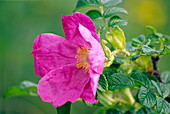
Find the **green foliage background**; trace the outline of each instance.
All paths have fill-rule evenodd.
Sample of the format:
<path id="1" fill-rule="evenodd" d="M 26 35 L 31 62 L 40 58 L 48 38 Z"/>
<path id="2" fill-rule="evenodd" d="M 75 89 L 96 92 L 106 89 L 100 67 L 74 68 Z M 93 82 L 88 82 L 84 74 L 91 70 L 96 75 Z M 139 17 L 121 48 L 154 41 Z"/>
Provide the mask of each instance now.
<path id="1" fill-rule="evenodd" d="M 25 80 L 29 80 L 37 83 L 40 78 L 34 74 L 33 59 L 32 55 L 30 53 L 32 49 L 32 44 L 36 36 L 42 33 L 48 32 L 57 34 L 64 37 L 64 35 L 61 23 L 61 15 L 71 15 L 73 10 L 75 7 L 77 0 L 40 0 L 32 1 L 34 0 L 13 1 L 7 0 L 5 1 L 1 0 L 0 3 L 0 114 L 44 114 L 48 113 L 50 114 L 55 113 L 55 108 L 52 107 L 51 104 L 42 102 L 40 98 L 27 96 L 18 97 L 6 99 L 2 98 L 2 93 L 9 87 L 14 85 L 18 85 L 21 81 Z M 146 25 L 151 25 L 155 27 L 163 33 L 170 35 L 170 13 L 170 0 L 141 0 L 143 1 L 135 0 L 125 0 L 120 6 L 124 8 L 128 11 L 129 15 L 127 16 L 128 22 L 128 26 L 124 27 L 125 34 L 127 39 L 128 40 L 140 34 L 145 33 L 147 34 Z M 91 114 L 95 109 L 91 109 L 87 107 L 82 103 L 77 102 L 72 105 L 73 108 L 72 113 L 75 114 L 87 114 L 87 113 Z M 170 70 L 170 55 L 161 58 L 159 65 L 160 71 Z"/>

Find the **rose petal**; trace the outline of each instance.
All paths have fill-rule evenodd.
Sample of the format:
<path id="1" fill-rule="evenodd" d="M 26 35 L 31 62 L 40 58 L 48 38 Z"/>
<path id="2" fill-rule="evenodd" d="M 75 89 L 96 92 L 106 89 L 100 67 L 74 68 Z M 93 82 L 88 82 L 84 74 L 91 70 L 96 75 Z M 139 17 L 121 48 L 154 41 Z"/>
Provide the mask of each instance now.
<path id="1" fill-rule="evenodd" d="M 85 40 L 91 44 L 91 47 L 88 59 L 89 60 L 91 69 L 95 71 L 96 73 L 101 74 L 103 71 L 105 59 L 105 55 L 101 46 L 99 42 L 95 39 L 93 37 L 88 29 L 83 26 L 84 25 L 79 24 L 79 29 L 80 33 Z"/>
<path id="2" fill-rule="evenodd" d="M 69 101 L 71 102 L 75 102 L 80 96 L 82 93 L 84 88 L 88 82 L 90 77 L 88 76 L 89 74 L 84 72 L 84 70 L 82 69 L 78 69 L 74 66 L 68 65 L 69 66 L 62 67 L 51 71 L 40 80 L 38 84 L 38 93 L 43 101 L 52 103 L 54 107 L 57 107 L 62 105 Z"/>
<path id="3" fill-rule="evenodd" d="M 105 55 L 101 46 L 101 45 L 98 44 L 94 42 L 94 43 L 89 54 L 88 61 L 89 59 L 91 69 L 97 73 L 100 74 L 102 74 L 104 68 L 105 56 Z"/>
<path id="4" fill-rule="evenodd" d="M 79 24 L 81 24 L 87 28 L 92 34 L 93 37 L 99 42 L 100 42 L 100 39 L 96 33 L 96 28 L 93 21 L 92 22 L 91 18 L 81 13 L 77 12 L 73 14 L 73 18 L 79 22 Z"/>
<path id="5" fill-rule="evenodd" d="M 39 76 L 43 76 L 49 72 L 50 70 L 55 69 L 59 67 L 64 66 L 70 64 L 76 64 L 76 60 L 75 58 L 78 47 L 78 46 L 75 45 L 71 43 L 65 39 L 59 36 L 49 33 L 44 33 L 46 34 L 42 34 L 38 36 L 37 36 L 33 44 L 33 48 L 34 48 L 32 52 L 31 52 L 34 57 L 35 71 L 35 73 Z"/>
<path id="6" fill-rule="evenodd" d="M 71 16 L 64 16 L 63 14 L 62 18 L 62 22 L 64 30 L 66 37 L 66 39 L 71 40 L 73 40 L 74 39 L 75 41 L 77 36 L 75 36 L 77 33 L 79 25 L 80 24 L 87 28 L 91 33 L 94 38 L 99 42 L 100 42 L 100 39 L 96 33 L 96 29 L 92 20 L 87 16 L 81 13 L 75 12 L 77 13 L 75 13 Z"/>
<path id="7" fill-rule="evenodd" d="M 90 79 L 88 83 L 84 89 L 82 94 L 81 97 L 83 99 L 86 101 L 88 101 L 88 102 L 93 104 L 98 102 L 98 100 L 95 100 L 97 87 L 98 87 L 98 83 L 100 75 L 100 74 L 95 73 L 92 71 L 90 71 Z"/>

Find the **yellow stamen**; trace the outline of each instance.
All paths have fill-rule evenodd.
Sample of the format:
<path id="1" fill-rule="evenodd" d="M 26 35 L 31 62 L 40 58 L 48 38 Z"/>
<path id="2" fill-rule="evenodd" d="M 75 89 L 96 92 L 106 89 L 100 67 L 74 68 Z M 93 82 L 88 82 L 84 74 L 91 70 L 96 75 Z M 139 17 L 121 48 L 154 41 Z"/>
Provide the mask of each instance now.
<path id="1" fill-rule="evenodd" d="M 85 72 L 89 72 L 89 67 L 88 56 L 90 49 L 89 49 L 85 47 L 82 47 L 78 49 L 77 54 L 75 57 L 77 59 L 76 64 L 77 64 L 77 68 L 80 68 L 85 69 Z"/>

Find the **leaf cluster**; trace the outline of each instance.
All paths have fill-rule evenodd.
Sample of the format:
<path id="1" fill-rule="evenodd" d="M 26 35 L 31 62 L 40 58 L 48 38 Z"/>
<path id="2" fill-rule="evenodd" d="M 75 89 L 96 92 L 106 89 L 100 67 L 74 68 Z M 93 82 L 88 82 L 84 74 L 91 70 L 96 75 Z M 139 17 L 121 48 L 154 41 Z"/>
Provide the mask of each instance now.
<path id="1" fill-rule="evenodd" d="M 82 8 L 89 8 L 90 6 L 91 10 L 87 11 L 86 14 L 87 15 L 93 20 L 103 20 L 104 22 L 99 24 L 97 27 L 97 29 L 101 31 L 101 32 L 105 29 L 109 29 L 116 26 L 123 26 L 127 25 L 127 20 L 120 16 L 122 14 L 123 14 L 127 15 L 128 13 L 124 8 L 118 7 L 116 7 L 114 6 L 122 2 L 122 0 L 78 0 L 76 7 L 74 11 L 77 11 Z"/>
<path id="2" fill-rule="evenodd" d="M 132 41 L 130 51 L 136 55 L 134 56 L 138 55 L 138 57 L 141 55 L 154 56 L 158 56 L 163 55 L 170 54 L 170 48 L 168 46 L 170 42 L 170 37 L 161 33 L 160 33 L 154 28 L 150 26 L 147 26 L 147 29 L 151 31 L 151 34 L 150 34 L 146 36 L 142 34 L 142 35 L 137 36 L 137 37 L 132 39 Z"/>
<path id="3" fill-rule="evenodd" d="M 125 91 L 123 90 L 126 88 L 130 88 L 133 90 L 137 90 L 136 95 L 135 101 L 137 102 L 132 105 L 128 104 L 127 102 L 123 102 L 119 101 L 115 104 L 113 105 L 109 108 L 103 108 L 99 109 L 99 111 L 103 110 L 103 112 L 105 112 L 109 114 L 112 113 L 121 113 L 119 114 L 126 113 L 131 113 L 138 114 L 146 112 L 149 114 L 150 113 L 170 113 L 170 104 L 164 99 L 170 94 L 169 83 L 169 77 L 168 79 L 166 78 L 170 76 L 170 72 L 164 72 L 162 76 L 166 79 L 167 84 L 163 84 L 158 81 L 151 80 L 149 76 L 149 74 L 145 74 L 147 73 L 140 70 L 136 70 L 138 71 L 134 71 L 128 75 L 124 73 L 120 72 L 111 72 L 102 74 L 102 75 L 99 81 L 99 87 L 98 89 L 103 91 L 107 93 L 107 91 L 117 92 Z M 121 104 L 121 108 L 116 106 L 120 104 L 118 103 L 122 103 L 123 103 L 125 107 L 129 107 L 129 109 L 127 110 L 123 110 L 122 107 L 123 107 L 122 104 Z M 116 99 L 115 94 L 111 94 L 115 96 L 111 97 L 114 99 Z M 138 107 L 134 104 L 136 104 L 139 103 L 140 105 L 140 107 Z M 125 97 L 122 99 L 129 101 Z M 119 95 L 120 97 L 121 93 L 119 93 Z M 99 100 L 100 102 L 100 98 L 99 96 Z M 138 110 L 135 109 L 139 108 L 138 109 Z"/>

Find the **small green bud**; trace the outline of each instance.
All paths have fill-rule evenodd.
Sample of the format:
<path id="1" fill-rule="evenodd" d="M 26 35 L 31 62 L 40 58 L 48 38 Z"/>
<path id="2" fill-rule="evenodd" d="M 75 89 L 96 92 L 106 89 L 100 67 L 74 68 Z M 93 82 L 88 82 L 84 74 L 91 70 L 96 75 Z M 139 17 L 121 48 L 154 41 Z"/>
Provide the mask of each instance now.
<path id="1" fill-rule="evenodd" d="M 107 32 L 106 35 L 106 39 L 117 51 L 117 49 L 122 50 L 124 50 L 126 46 L 126 41 L 124 40 L 126 40 L 123 30 L 117 26 L 116 27 L 115 26 L 111 32 Z"/>
<path id="2" fill-rule="evenodd" d="M 106 60 L 105 65 L 103 66 L 108 67 L 113 63 L 114 59 L 114 56 L 111 51 L 105 44 L 107 44 L 107 41 L 103 39 L 102 38 L 101 44 L 105 54 Z"/>

